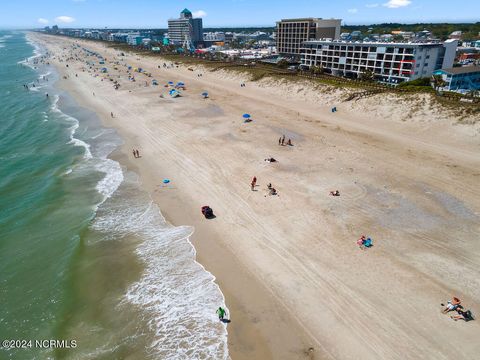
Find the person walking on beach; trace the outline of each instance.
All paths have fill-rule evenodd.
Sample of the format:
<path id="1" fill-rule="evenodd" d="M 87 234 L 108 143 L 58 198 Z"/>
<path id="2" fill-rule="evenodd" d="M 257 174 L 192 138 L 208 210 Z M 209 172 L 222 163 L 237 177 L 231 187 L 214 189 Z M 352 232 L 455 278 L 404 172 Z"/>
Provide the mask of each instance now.
<path id="1" fill-rule="evenodd" d="M 136 157 L 139 158 L 140 158 L 139 151 L 137 148 L 136 153 Z"/>
<path id="2" fill-rule="evenodd" d="M 284 145 L 285 139 L 285 135 L 283 135 L 281 139 L 281 145 Z"/>
<path id="3" fill-rule="evenodd" d="M 132 150 L 134 158 L 137 158 L 136 150 L 134 148 L 133 151 Z"/>
<path id="4" fill-rule="evenodd" d="M 278 144 L 281 145 L 281 142 L 282 138 L 280 137 L 278 141 Z"/>
<path id="5" fill-rule="evenodd" d="M 251 183 L 251 190 L 254 191 L 256 184 L 257 180 L 258 179 L 254 176 Z"/>
<path id="6" fill-rule="evenodd" d="M 216 312 L 219 317 L 219 320 L 222 321 L 223 321 L 226 314 L 225 308 L 224 310 L 222 307 L 219 307 Z"/>
<path id="7" fill-rule="evenodd" d="M 113 112 L 111 112 L 111 116 L 113 119 L 114 115 Z"/>

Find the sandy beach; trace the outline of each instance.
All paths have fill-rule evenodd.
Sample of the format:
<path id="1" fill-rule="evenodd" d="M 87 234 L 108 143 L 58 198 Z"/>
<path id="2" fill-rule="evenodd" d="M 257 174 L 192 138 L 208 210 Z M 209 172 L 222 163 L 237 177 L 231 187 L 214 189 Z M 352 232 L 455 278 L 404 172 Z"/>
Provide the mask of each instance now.
<path id="1" fill-rule="evenodd" d="M 414 100 L 382 94 L 356 102 L 342 102 L 341 91 L 301 81 L 292 83 L 269 79 L 253 82 L 238 74 L 207 71 L 198 66 L 192 72 L 184 66 L 163 68 L 164 59 L 120 52 L 101 43 L 29 33 L 29 37 L 52 52 L 50 61 L 62 74 L 58 86 L 73 96 L 79 104 L 96 112 L 106 126 L 116 128 L 126 144 L 113 155 L 123 166 L 138 173 L 144 186 L 170 223 L 195 227 L 191 240 L 197 250 L 197 260 L 214 275 L 226 299 L 232 322 L 228 325 L 229 349 L 231 359 L 477 359 L 480 350 L 478 321 L 454 321 L 442 312 L 441 304 L 456 296 L 476 315 L 480 310 L 480 245 L 477 240 L 480 229 L 480 125 L 467 117 L 460 124 L 452 111 L 443 109 L 427 97 Z M 171 98 L 163 84 L 183 81 L 187 88 L 179 98 Z M 152 78 L 134 72 L 135 82 L 129 81 L 125 64 L 151 72 Z M 374 246 L 362 251 L 355 242 L 363 234 L 372 237 Z M 105 66 L 84 54 L 82 46 L 107 58 Z M 217 218 L 207 221 L 199 211 L 204 204 L 212 207 Z M 292 141 L 293 146 L 278 145 L 282 136 Z M 266 186 L 271 183 L 279 193 L 271 196 Z M 252 192 L 250 182 L 255 175 L 259 181 Z M 253 121 L 244 123 L 243 113 L 250 113 Z M 132 148 L 139 149 L 141 158 L 132 157 Z M 117 91 L 108 77 L 122 85 Z M 330 191 L 339 189 L 339 197 L 329 196 Z M 107 74 L 100 74 L 98 67 L 108 67 Z M 151 79 L 157 79 L 160 86 L 151 86 Z M 202 98 L 202 91 L 209 91 L 209 99 Z M 164 178 L 172 180 L 167 186 L 161 182 Z M 91 69 L 86 61 L 97 62 Z M 266 162 L 272 156 L 277 162 Z M 82 45 L 74 50 L 72 44 Z"/>

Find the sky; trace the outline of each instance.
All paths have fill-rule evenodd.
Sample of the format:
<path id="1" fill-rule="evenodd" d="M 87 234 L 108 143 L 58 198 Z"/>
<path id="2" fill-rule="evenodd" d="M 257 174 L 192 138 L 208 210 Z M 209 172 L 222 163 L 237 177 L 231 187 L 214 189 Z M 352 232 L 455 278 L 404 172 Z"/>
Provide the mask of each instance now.
<path id="1" fill-rule="evenodd" d="M 392 22 L 406 23 L 419 22 L 480 22 L 480 0 L 464 0 L 460 1 L 444 0 L 277 0 L 172 0 L 1 0 L 0 15 L 0 28 L 32 28 L 56 25 L 60 27 L 104 27 L 115 28 L 119 27 L 142 28 L 167 28 L 167 19 L 178 17 L 180 11 L 188 7 L 196 16 L 203 17 L 203 27 L 275 26 L 275 22 L 283 18 L 308 17 L 331 18 L 341 18 L 346 25 Z"/>

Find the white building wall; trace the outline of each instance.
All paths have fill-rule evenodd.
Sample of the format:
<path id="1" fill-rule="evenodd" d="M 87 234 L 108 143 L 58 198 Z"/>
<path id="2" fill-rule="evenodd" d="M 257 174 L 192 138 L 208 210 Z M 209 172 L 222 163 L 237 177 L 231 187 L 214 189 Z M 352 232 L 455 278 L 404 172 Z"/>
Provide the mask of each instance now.
<path id="1" fill-rule="evenodd" d="M 379 80 L 395 83 L 431 76 L 435 70 L 441 66 L 441 62 L 445 49 L 441 43 L 418 44 L 408 43 L 370 43 L 331 41 L 314 41 L 303 43 L 301 64 L 308 67 L 319 66 L 330 70 L 335 75 L 360 74 L 368 70 L 373 72 Z"/>

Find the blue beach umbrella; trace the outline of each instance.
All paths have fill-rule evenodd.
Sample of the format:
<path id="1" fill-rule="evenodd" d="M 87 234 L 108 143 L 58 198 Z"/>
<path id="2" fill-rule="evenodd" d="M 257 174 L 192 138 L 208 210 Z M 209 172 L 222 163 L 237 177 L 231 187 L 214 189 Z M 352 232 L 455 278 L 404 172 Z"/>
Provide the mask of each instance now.
<path id="1" fill-rule="evenodd" d="M 168 82 L 169 85 L 173 85 L 175 83 L 171 81 Z"/>
<path id="2" fill-rule="evenodd" d="M 244 115 L 243 113 L 243 118 L 246 119 L 252 118 L 251 117 L 251 115 L 247 113 L 245 113 Z"/>
<path id="3" fill-rule="evenodd" d="M 201 95 L 205 98 L 207 98 L 209 94 L 207 93 L 209 92 L 203 92 Z"/>
<path id="4" fill-rule="evenodd" d="M 167 184 L 171 181 L 168 179 L 163 179 L 163 183 L 166 184 Z"/>

